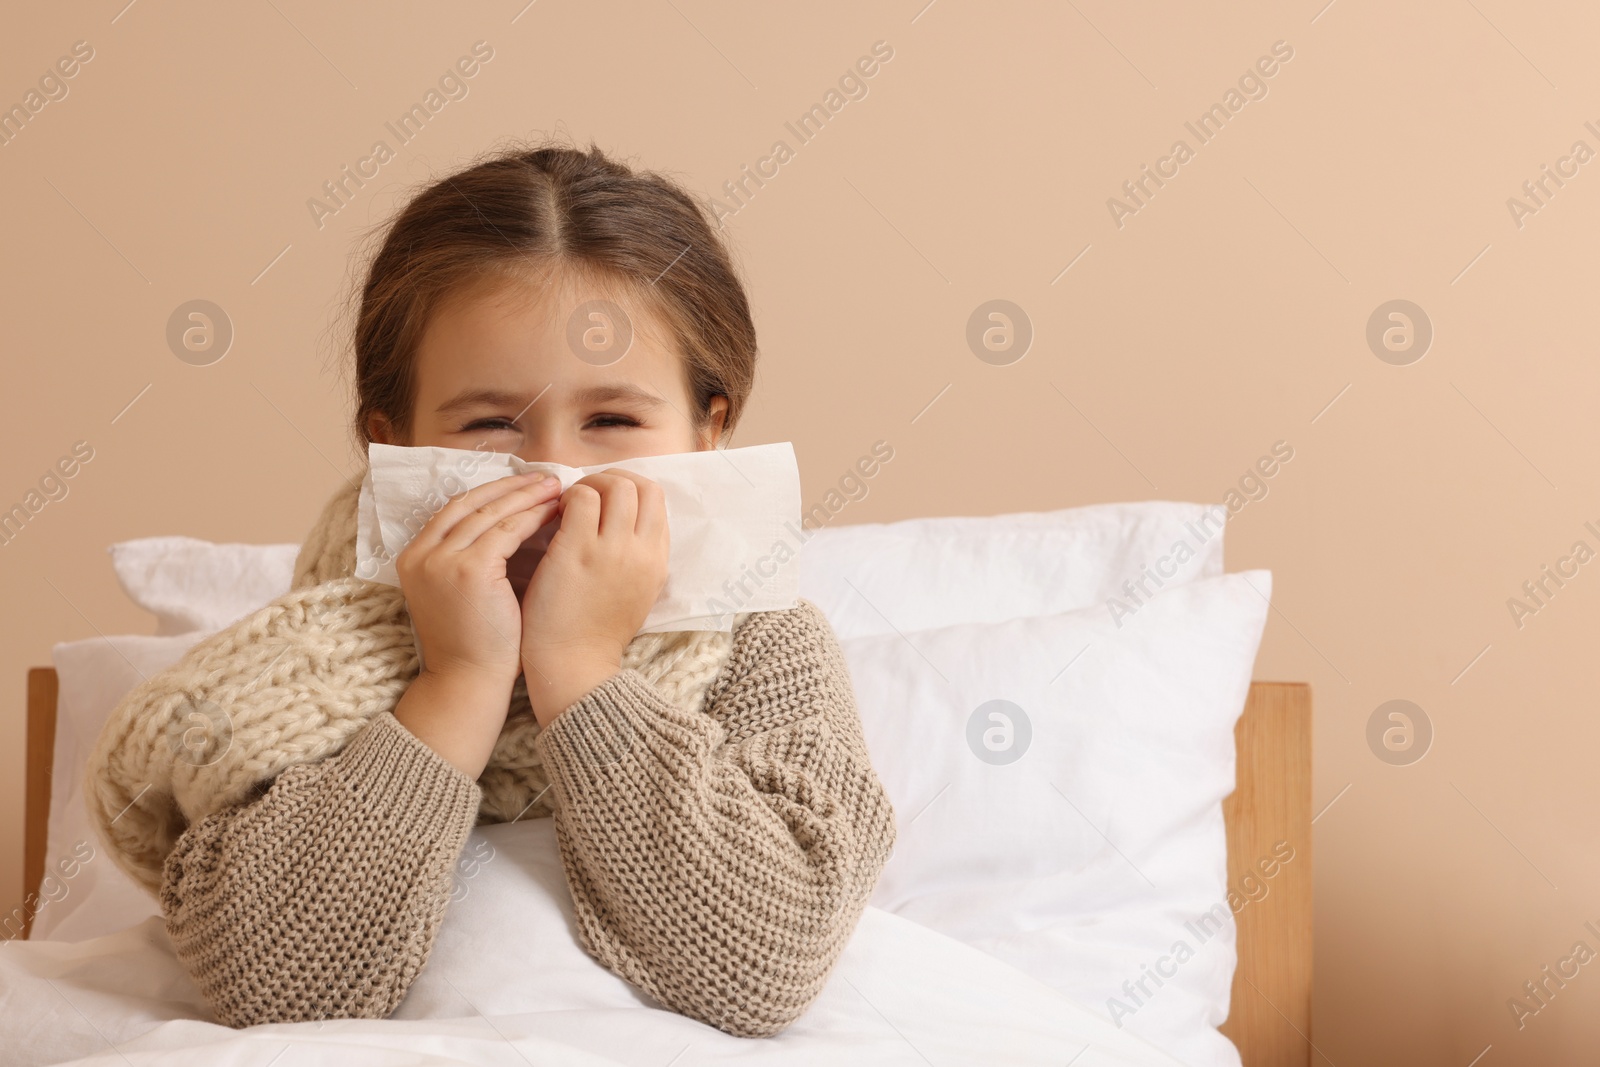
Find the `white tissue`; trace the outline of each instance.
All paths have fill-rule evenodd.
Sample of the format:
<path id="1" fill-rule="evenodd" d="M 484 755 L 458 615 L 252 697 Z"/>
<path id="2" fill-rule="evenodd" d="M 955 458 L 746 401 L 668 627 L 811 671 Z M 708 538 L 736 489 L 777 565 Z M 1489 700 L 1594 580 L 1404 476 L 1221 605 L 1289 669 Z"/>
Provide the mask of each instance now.
<path id="1" fill-rule="evenodd" d="M 792 442 L 639 457 L 583 467 L 525 461 L 509 453 L 427 446 L 415 447 L 369 443 L 369 466 L 360 491 L 355 573 L 358 577 L 400 587 L 394 559 L 449 497 L 505 476 L 538 470 L 557 475 L 564 490 L 587 475 L 616 467 L 644 475 L 662 486 L 668 519 L 670 544 L 667 581 L 639 633 L 687 630 L 732 630 L 735 613 L 793 608 L 798 602 L 799 569 L 791 545 L 801 543 L 799 475 Z"/>

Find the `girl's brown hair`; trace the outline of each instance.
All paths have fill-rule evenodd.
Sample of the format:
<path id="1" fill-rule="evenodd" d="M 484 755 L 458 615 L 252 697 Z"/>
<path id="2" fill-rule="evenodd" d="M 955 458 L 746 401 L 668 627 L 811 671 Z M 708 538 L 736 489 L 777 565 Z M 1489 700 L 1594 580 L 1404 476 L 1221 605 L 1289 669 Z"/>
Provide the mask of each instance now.
<path id="1" fill-rule="evenodd" d="M 370 441 L 370 417 L 380 413 L 403 441 L 410 438 L 415 391 L 415 354 L 429 316 L 448 300 L 497 277 L 545 280 L 566 271 L 635 296 L 667 324 L 682 359 L 693 410 L 688 414 L 697 433 L 708 429 L 711 397 L 725 396 L 724 434 L 733 430 L 753 386 L 757 344 L 748 302 L 729 255 L 710 221 L 710 213 L 674 182 L 654 172 L 637 172 L 610 158 L 591 142 L 588 151 L 549 143 L 503 149 L 426 187 L 390 222 L 367 272 L 354 331 L 355 393 L 354 431 L 363 456 Z"/>

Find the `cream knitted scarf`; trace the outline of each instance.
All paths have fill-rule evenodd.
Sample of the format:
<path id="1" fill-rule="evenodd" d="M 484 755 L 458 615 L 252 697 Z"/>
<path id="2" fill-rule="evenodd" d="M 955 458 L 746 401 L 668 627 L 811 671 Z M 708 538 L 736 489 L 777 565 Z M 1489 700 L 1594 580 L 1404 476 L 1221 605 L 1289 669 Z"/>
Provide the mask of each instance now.
<path id="1" fill-rule="evenodd" d="M 112 711 L 86 764 L 84 791 L 89 816 L 119 867 L 155 896 L 160 890 L 163 861 L 187 825 L 221 809 L 257 798 L 280 772 L 298 764 L 314 762 L 339 752 L 366 721 L 395 705 L 419 670 L 414 634 L 400 589 L 354 577 L 359 477 L 333 494 L 298 553 L 290 592 L 192 646 L 179 662 L 138 684 Z M 482 776 L 479 824 L 551 815 L 553 794 L 532 743 L 540 731 L 520 676 L 513 690 L 507 718 Z M 636 669 L 674 704 L 696 711 L 732 648 L 732 634 L 721 630 L 640 634 L 627 646 L 620 666 Z M 735 630 L 749 614 L 735 615 Z"/>

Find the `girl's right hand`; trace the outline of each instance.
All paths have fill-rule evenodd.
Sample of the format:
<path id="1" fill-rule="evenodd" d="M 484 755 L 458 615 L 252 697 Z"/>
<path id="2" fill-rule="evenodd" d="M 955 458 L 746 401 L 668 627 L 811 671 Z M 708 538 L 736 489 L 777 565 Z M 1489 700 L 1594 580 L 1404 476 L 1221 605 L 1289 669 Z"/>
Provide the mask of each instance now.
<path id="1" fill-rule="evenodd" d="M 521 604 L 507 575 L 507 560 L 529 538 L 556 515 L 561 483 L 551 476 L 534 473 L 506 476 L 451 497 L 396 557 L 396 568 L 422 654 L 424 672 L 435 675 L 471 677 L 513 684 L 520 670 Z"/>

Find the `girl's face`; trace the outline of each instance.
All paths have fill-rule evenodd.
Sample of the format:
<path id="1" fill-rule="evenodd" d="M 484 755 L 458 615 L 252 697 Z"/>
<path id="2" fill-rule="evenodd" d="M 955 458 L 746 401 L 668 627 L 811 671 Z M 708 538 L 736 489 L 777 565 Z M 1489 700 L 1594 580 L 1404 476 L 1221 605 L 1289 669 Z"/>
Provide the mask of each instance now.
<path id="1" fill-rule="evenodd" d="M 491 450 L 512 453 L 524 460 L 582 467 L 635 457 L 701 450 L 715 446 L 721 434 L 726 398 L 712 398 L 712 421 L 705 437 L 696 433 L 683 363 L 664 323 L 638 302 L 600 289 L 560 272 L 548 287 L 499 277 L 449 300 L 433 313 L 418 346 L 411 439 L 400 441 L 382 416 L 375 416 L 369 430 L 379 443 Z M 610 299 L 623 306 L 633 330 L 632 344 L 621 358 L 602 366 L 592 352 L 573 348 L 568 336 L 596 323 L 602 329 L 616 324 L 587 317 L 569 332 L 572 310 L 592 299 Z"/>

